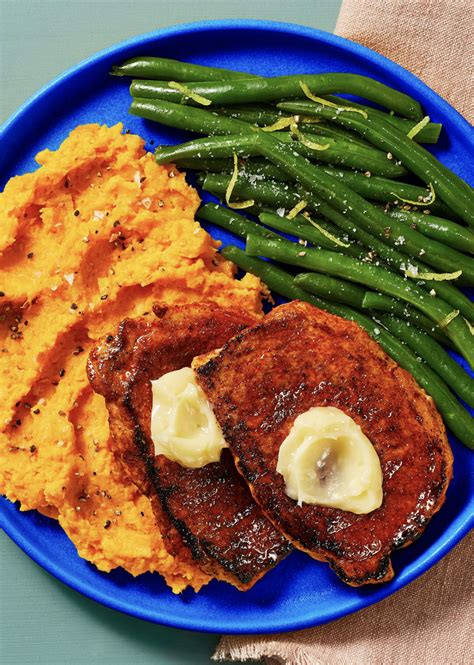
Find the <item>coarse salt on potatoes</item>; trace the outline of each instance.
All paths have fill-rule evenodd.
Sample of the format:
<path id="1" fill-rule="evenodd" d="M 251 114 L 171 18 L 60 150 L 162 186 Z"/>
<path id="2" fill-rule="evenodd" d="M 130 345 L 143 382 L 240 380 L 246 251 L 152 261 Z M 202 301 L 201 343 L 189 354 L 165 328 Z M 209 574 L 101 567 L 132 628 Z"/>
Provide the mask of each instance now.
<path id="1" fill-rule="evenodd" d="M 113 331 L 124 317 L 151 316 L 153 303 L 179 304 L 207 300 L 261 314 L 262 283 L 250 274 L 240 281 L 234 280 L 235 267 L 217 254 L 218 245 L 194 219 L 199 197 L 175 169 L 157 164 L 138 136 L 123 134 L 121 124 L 111 128 L 97 125 L 78 126 L 56 151 L 43 150 L 36 158 L 41 167 L 33 173 L 11 178 L 0 198 L 0 371 L 2 378 L 2 399 L 0 403 L 0 491 L 12 500 L 21 501 L 21 510 L 35 509 L 57 518 L 82 555 L 106 572 L 120 566 L 135 575 L 148 571 L 159 571 L 176 593 L 188 585 L 198 589 L 210 579 L 196 568 L 168 555 L 148 501 L 129 481 L 113 455 L 104 401 L 90 390 L 85 371 L 86 357 L 97 339 Z"/>

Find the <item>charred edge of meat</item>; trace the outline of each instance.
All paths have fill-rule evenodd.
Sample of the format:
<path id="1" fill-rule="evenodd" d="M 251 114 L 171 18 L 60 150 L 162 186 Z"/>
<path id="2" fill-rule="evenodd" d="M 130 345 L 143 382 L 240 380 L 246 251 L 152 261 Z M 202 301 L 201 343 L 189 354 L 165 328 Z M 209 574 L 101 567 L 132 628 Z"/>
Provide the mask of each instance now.
<path id="1" fill-rule="evenodd" d="M 358 577 L 348 576 L 343 567 L 339 566 L 335 561 L 328 561 L 330 567 L 342 581 L 351 586 L 361 586 L 372 583 L 378 583 L 382 581 L 388 581 L 393 578 L 394 572 L 392 567 L 390 554 L 387 554 L 381 559 L 378 567 L 374 572 L 369 575 Z"/>
<path id="2" fill-rule="evenodd" d="M 153 458 L 148 452 L 147 437 L 140 427 L 130 400 L 130 396 L 128 395 L 123 399 L 123 404 L 127 409 L 134 424 L 134 442 L 140 453 L 140 455 L 145 466 L 147 474 L 153 485 L 153 488 L 160 500 L 162 506 L 171 524 L 178 532 L 182 539 L 184 544 L 190 549 L 193 559 L 200 561 L 203 559 L 203 553 L 198 540 L 187 528 L 185 524 L 174 516 L 173 512 L 169 510 L 167 499 L 168 499 L 168 494 L 157 481 L 155 464 Z"/>

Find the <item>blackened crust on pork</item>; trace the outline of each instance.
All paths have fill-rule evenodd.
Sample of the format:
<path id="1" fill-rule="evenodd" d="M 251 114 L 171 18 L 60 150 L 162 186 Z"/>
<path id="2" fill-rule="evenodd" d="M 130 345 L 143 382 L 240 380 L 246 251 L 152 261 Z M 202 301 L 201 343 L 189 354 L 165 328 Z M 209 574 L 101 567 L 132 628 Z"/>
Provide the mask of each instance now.
<path id="1" fill-rule="evenodd" d="M 111 432 L 116 452 L 130 478 L 151 500 L 157 521 L 169 552 L 212 576 L 229 582 L 241 589 L 249 588 L 293 548 L 264 515 L 253 499 L 245 482 L 237 471 L 229 451 L 224 451 L 220 462 L 207 465 L 200 469 L 187 469 L 161 455 L 155 456 L 150 430 L 152 399 L 150 382 L 168 372 L 190 366 L 194 357 L 212 351 L 247 326 L 256 322 L 255 318 L 236 309 L 222 308 L 212 304 L 199 303 L 185 306 L 154 308 L 157 319 L 124 319 L 116 336 L 108 336 L 91 354 L 87 371 L 93 388 L 106 398 Z"/>
<path id="2" fill-rule="evenodd" d="M 231 339 L 210 362 L 194 365 L 200 383 L 212 406 L 241 473 L 247 481 L 255 498 L 273 522 L 295 545 L 317 559 L 327 561 L 341 579 L 353 586 L 387 581 L 394 576 L 390 556 L 393 549 L 408 545 L 419 537 L 431 517 L 442 505 L 452 473 L 452 455 L 442 420 L 432 401 L 409 374 L 398 366 L 358 325 L 322 311 L 306 303 L 294 301 L 274 309 L 265 319 Z M 285 494 L 284 478 L 276 471 L 279 449 L 298 415 L 315 406 L 331 406 L 339 408 L 355 420 L 373 444 L 381 462 L 384 498 L 380 508 L 366 515 L 358 515 L 337 509 L 307 504 L 299 505 Z"/>

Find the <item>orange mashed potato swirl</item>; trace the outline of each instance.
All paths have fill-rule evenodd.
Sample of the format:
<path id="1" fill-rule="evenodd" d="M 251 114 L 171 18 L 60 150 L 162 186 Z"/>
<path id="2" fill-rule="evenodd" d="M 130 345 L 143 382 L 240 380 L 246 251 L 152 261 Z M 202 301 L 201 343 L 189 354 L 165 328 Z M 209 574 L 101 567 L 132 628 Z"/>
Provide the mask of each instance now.
<path id="1" fill-rule="evenodd" d="M 2 387 L 0 405 L 0 491 L 13 501 L 21 501 L 21 510 L 35 509 L 58 519 L 80 554 L 104 572 L 120 566 L 134 575 L 157 570 L 176 593 L 189 585 L 197 591 L 210 578 L 189 563 L 174 558 L 166 551 L 148 499 L 130 482 L 114 456 L 104 400 L 89 388 L 85 368 L 88 353 L 99 338 L 113 331 L 124 317 L 150 316 L 153 303 L 181 304 L 205 300 L 261 313 L 262 282 L 250 275 L 239 281 L 234 279 L 235 267 L 217 254 L 219 244 L 193 219 L 200 198 L 174 167 L 157 165 L 139 137 L 122 133 L 122 126 L 107 127 L 93 124 L 77 127 L 56 151 L 45 150 L 37 155 L 39 170 L 11 179 L 0 197 L 0 369 Z"/>

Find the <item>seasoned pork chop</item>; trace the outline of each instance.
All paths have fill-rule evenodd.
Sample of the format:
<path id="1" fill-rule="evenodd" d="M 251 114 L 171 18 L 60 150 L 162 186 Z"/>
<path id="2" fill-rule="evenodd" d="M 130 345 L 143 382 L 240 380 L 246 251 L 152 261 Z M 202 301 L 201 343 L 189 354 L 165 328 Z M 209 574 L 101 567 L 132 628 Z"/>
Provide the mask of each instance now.
<path id="1" fill-rule="evenodd" d="M 214 357 L 198 359 L 194 364 L 200 384 L 209 400 L 240 471 L 248 483 L 255 498 L 272 521 L 295 545 L 317 559 L 327 561 L 341 579 L 353 586 L 389 580 L 394 575 L 390 559 L 392 550 L 409 544 L 420 535 L 430 518 L 442 505 L 452 473 L 452 456 L 443 423 L 432 401 L 409 374 L 398 366 L 358 325 L 322 311 L 308 304 L 296 301 L 276 308 L 260 322 L 236 335 Z M 367 514 L 356 514 L 342 510 L 297 502 L 286 495 L 284 478 L 276 470 L 279 449 L 298 416 L 314 406 L 335 406 L 353 418 L 373 444 L 380 459 L 383 477 L 383 502 L 380 508 Z"/>
<path id="2" fill-rule="evenodd" d="M 245 482 L 237 471 L 229 451 L 224 449 L 220 463 L 212 463 L 198 469 L 185 468 L 161 455 L 156 456 L 150 433 L 152 399 L 151 382 L 168 372 L 189 366 L 196 355 L 209 352 L 249 325 L 255 323 L 256 319 L 238 310 L 222 308 L 216 305 L 200 303 L 193 305 L 155 308 L 156 319 L 125 319 L 121 324 L 117 335 L 108 337 L 91 354 L 88 367 L 89 377 L 94 389 L 106 398 L 112 435 L 117 453 L 131 479 L 151 500 L 168 551 L 191 565 L 196 565 L 211 576 L 229 582 L 240 589 L 249 588 L 292 549 L 287 540 L 277 531 L 252 498 Z"/>

